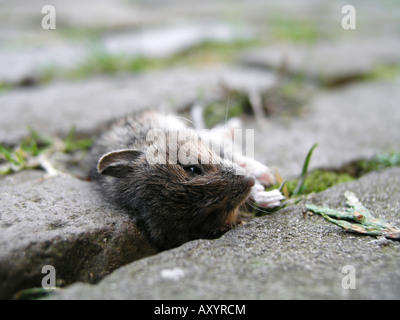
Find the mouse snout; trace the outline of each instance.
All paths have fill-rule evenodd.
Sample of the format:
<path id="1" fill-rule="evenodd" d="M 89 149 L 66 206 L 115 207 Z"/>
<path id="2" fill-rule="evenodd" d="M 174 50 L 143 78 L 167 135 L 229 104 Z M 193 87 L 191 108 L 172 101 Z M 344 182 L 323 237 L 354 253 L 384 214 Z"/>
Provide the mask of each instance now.
<path id="1" fill-rule="evenodd" d="M 243 181 L 246 185 L 246 186 L 250 188 L 254 186 L 255 184 L 255 178 L 253 176 L 249 175 L 245 175 L 244 177 L 243 175 Z"/>

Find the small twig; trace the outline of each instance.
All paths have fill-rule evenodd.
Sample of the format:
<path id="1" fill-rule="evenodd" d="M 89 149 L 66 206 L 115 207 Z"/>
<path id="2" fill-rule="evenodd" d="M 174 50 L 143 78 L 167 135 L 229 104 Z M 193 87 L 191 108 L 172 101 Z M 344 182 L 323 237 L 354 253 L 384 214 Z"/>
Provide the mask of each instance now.
<path id="1" fill-rule="evenodd" d="M 54 177 L 59 176 L 67 176 L 67 174 L 61 171 L 56 169 L 50 162 L 48 158 L 45 154 L 41 154 L 38 158 L 39 164 L 41 168 L 45 170 L 46 174 L 46 178 Z"/>
<path id="2" fill-rule="evenodd" d="M 262 124 L 265 119 L 265 115 L 263 109 L 262 102 L 262 98 L 260 93 L 256 91 L 253 90 L 248 93 L 249 101 L 251 105 L 252 110 L 253 110 L 256 121 L 260 124 Z"/>
<path id="3" fill-rule="evenodd" d="M 343 194 L 347 198 L 346 204 L 348 207 L 345 212 L 339 211 L 324 207 L 318 207 L 314 205 L 308 204 L 305 205 L 309 211 L 319 214 L 327 220 L 343 228 L 343 229 L 359 233 L 374 236 L 384 236 L 387 238 L 394 240 L 400 240 L 400 229 L 397 228 L 384 221 L 373 216 L 368 209 L 364 207 L 354 193 L 347 191 Z"/>

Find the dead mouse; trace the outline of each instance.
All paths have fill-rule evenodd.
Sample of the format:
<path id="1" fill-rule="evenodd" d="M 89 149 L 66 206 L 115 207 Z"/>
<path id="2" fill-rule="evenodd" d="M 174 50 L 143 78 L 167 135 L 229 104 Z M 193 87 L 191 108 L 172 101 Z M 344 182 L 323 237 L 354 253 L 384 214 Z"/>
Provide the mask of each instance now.
<path id="1" fill-rule="evenodd" d="M 186 127 L 180 119 L 174 116 L 165 116 L 154 111 L 146 110 L 128 116 L 113 123 L 110 128 L 101 135 L 91 150 L 91 169 L 90 176 L 106 199 L 123 208 L 134 218 L 138 226 L 146 232 L 152 242 L 161 249 L 169 249 L 180 245 L 190 240 L 202 238 L 206 239 L 218 237 L 237 223 L 237 213 L 240 206 L 251 196 L 255 196 L 253 187 L 259 185 L 255 177 L 247 172 L 242 163 L 239 165 L 218 155 L 208 144 L 209 138 L 202 138 L 194 129 Z M 276 197 L 269 203 L 280 200 Z"/>

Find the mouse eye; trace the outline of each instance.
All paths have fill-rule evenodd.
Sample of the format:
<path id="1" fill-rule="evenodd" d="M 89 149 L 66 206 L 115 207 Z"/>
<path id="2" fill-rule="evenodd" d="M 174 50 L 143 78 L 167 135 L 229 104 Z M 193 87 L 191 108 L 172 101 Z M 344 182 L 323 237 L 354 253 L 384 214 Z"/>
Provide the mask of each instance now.
<path id="1" fill-rule="evenodd" d="M 183 168 L 185 171 L 193 175 L 201 175 L 203 174 L 203 170 L 202 167 L 198 164 L 192 164 L 188 165 L 184 165 Z"/>

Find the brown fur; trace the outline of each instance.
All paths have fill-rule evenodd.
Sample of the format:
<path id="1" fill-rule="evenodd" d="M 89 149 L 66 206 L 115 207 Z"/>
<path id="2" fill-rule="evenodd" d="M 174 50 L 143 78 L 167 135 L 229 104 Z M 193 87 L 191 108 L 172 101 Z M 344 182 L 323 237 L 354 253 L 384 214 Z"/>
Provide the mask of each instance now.
<path id="1" fill-rule="evenodd" d="M 91 156 L 92 162 L 91 177 L 97 184 L 103 195 L 110 201 L 126 209 L 136 220 L 139 226 L 145 230 L 149 237 L 159 248 L 164 249 L 175 247 L 187 241 L 200 238 L 215 238 L 236 224 L 238 207 L 246 200 L 254 183 L 254 177 L 238 174 L 239 167 L 229 162 L 221 160 L 219 164 L 200 164 L 202 159 L 209 157 L 215 160 L 219 158 L 211 149 L 204 146 L 194 130 L 169 124 L 169 119 L 152 112 L 144 112 L 119 121 L 101 136 L 93 148 Z M 150 144 L 145 138 L 148 129 L 160 129 L 167 137 L 185 132 L 189 138 L 179 143 L 176 150 L 167 144 L 165 164 L 152 164 L 147 154 Z M 185 143 L 199 151 L 189 159 L 189 163 L 182 164 L 171 161 L 181 149 Z"/>

